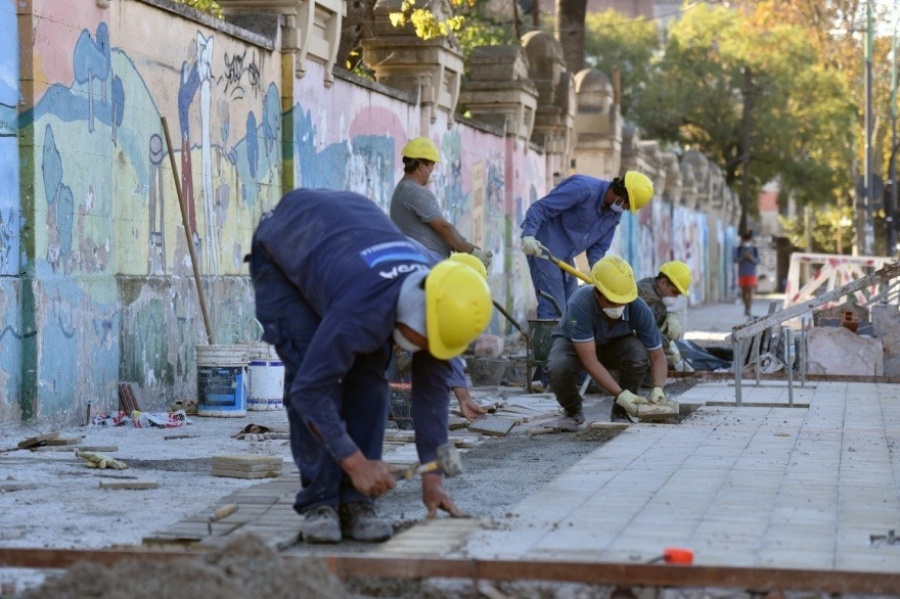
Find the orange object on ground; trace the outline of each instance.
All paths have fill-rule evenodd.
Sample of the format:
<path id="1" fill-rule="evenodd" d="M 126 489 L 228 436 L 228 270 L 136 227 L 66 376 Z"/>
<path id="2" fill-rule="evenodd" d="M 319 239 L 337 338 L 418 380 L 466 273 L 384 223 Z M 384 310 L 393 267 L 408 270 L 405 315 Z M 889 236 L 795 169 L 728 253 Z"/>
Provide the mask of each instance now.
<path id="1" fill-rule="evenodd" d="M 673 547 L 664 548 L 663 558 L 663 562 L 671 564 L 688 565 L 692 565 L 693 561 L 693 551 L 689 549 Z"/>

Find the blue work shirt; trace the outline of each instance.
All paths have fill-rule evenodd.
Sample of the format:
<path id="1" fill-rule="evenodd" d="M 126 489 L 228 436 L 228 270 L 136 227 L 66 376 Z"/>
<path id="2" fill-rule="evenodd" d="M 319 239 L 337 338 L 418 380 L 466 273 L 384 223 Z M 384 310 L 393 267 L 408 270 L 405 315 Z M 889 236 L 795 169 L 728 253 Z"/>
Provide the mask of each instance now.
<path id="1" fill-rule="evenodd" d="M 640 297 L 625 306 L 624 312 L 621 318 L 611 321 L 602 310 L 594 295 L 595 286 L 585 285 L 574 292 L 570 298 L 563 316 L 552 334 L 552 338 L 561 337 L 567 339 L 573 343 L 580 343 L 592 341 L 599 347 L 614 339 L 635 334 L 648 351 L 662 348 L 662 340 L 651 310 Z"/>
<path id="2" fill-rule="evenodd" d="M 301 366 L 288 392 L 288 399 L 319 432 L 327 449 L 339 461 L 358 450 L 339 415 L 343 378 L 353 365 L 356 354 L 372 352 L 390 343 L 396 318 L 397 301 L 404 279 L 413 272 L 428 271 L 429 258 L 409 242 L 384 212 L 368 198 L 351 192 L 299 189 L 286 194 L 273 211 L 264 217 L 254 236 L 254 240 L 297 289 L 283 289 L 284 294 L 299 292 L 321 319 L 309 344 Z M 437 447 L 447 441 L 448 398 L 446 381 L 450 365 L 424 351 L 414 353 L 412 403 L 420 461 L 435 460 Z M 268 296 L 264 299 L 268 310 L 277 310 L 280 298 Z M 284 329 L 290 332 L 290 322 L 283 322 Z"/>
<path id="3" fill-rule="evenodd" d="M 546 247 L 558 259 L 569 262 L 586 250 L 588 262 L 591 266 L 605 255 L 610 246 L 622 215 L 603 205 L 603 199 L 611 182 L 578 173 L 563 180 L 544 197 L 531 205 L 527 211 L 522 226 L 522 236 L 533 236 Z"/>

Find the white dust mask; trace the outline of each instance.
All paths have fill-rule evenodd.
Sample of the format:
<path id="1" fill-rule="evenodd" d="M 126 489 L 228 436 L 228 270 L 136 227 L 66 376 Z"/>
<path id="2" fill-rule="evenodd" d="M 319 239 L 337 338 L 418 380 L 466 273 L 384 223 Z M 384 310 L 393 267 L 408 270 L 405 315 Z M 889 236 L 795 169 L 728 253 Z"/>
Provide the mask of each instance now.
<path id="1" fill-rule="evenodd" d="M 625 309 L 625 305 L 613 308 L 603 308 L 603 312 L 611 319 L 617 319 L 621 318 Z"/>
<path id="2" fill-rule="evenodd" d="M 619 200 L 609 206 L 610 209 L 615 213 L 616 213 L 620 214 L 624 212 L 624 208 L 621 202 L 621 200 Z"/>
<path id="3" fill-rule="evenodd" d="M 664 306 L 669 307 L 671 307 L 675 305 L 677 301 L 677 298 L 673 297 L 662 297 L 661 300 Z"/>
<path id="4" fill-rule="evenodd" d="M 396 344 L 402 349 L 410 353 L 414 353 L 420 350 L 421 348 L 413 343 L 405 337 L 399 329 L 395 328 L 393 331 L 393 338 Z"/>

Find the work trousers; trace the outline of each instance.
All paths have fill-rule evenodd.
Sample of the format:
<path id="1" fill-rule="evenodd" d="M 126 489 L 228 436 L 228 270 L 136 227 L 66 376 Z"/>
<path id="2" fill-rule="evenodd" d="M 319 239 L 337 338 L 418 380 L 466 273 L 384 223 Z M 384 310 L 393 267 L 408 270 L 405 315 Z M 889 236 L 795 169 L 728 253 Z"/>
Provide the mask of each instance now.
<path id="1" fill-rule="evenodd" d="M 254 248 L 250 275 L 264 271 L 265 277 L 254 277 L 258 319 L 264 328 L 263 340 L 273 344 L 285 367 L 285 385 L 284 404 L 288 415 L 292 457 L 299 470 L 302 488 L 296 495 L 294 509 L 301 514 L 321 505 L 337 506 L 351 502 L 374 502 L 354 489 L 350 478 L 327 450 L 318 435 L 311 429 L 302 405 L 294 399 L 293 383 L 301 369 L 311 340 L 321 320 L 295 286 L 290 283 L 277 266 L 267 261 L 261 250 Z M 354 364 L 341 381 L 341 393 L 336 407 L 349 435 L 366 458 L 379 461 L 382 456 L 385 423 L 389 406 L 389 389 L 385 374 L 390 356 L 390 346 L 387 342 L 375 352 L 357 354 Z"/>
<path id="2" fill-rule="evenodd" d="M 549 384 L 558 402 L 568 415 L 575 415 L 582 410 L 582 397 L 579 392 L 579 387 L 584 377 L 585 371 L 574 345 L 571 341 L 562 337 L 555 337 L 552 341 L 547 367 Z M 634 334 L 614 339 L 604 344 L 595 346 L 597 358 L 606 369 L 617 371 L 619 385 L 624 389 L 637 393 L 642 380 L 649 370 L 650 363 L 647 350 Z"/>
<path id="3" fill-rule="evenodd" d="M 576 278 L 565 272 L 556 264 L 546 259 L 528 255 L 527 259 L 537 299 L 536 319 L 559 319 L 565 310 L 568 299 L 577 289 L 578 285 Z M 552 300 L 547 297 L 549 295 Z"/>

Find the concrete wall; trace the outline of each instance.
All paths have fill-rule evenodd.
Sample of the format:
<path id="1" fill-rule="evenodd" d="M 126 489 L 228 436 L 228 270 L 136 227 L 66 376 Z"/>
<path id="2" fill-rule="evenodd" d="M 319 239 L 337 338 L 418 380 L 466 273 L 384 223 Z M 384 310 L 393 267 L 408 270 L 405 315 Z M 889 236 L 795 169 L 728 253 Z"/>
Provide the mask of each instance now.
<path id="1" fill-rule="evenodd" d="M 252 290 L 243 259 L 259 216 L 277 202 L 285 190 L 298 186 L 348 189 L 365 194 L 386 211 L 401 170 L 400 150 L 410 137 L 427 134 L 439 145 L 443 159 L 431 184 L 447 216 L 467 238 L 495 253 L 489 282 L 496 299 L 524 323 L 536 303 L 518 235 L 526 209 L 549 190 L 554 174 L 569 175 L 575 136 L 573 89 L 558 92 L 539 135 L 554 142 L 552 152 L 521 131 L 515 134 L 421 103 L 423 98 L 333 70 L 327 62 L 305 59 L 282 39 L 284 17 L 276 14 L 267 37 L 205 16 L 167 0 L 29 0 L 0 0 L 0 304 L 3 308 L 0 338 L 0 420 L 84 423 L 89 403 L 94 412 L 118 408 L 117 382 L 139 383 L 148 409 L 160 409 L 173 399 L 193 397 L 196 391 L 194 346 L 208 342 L 191 266 L 194 250 L 215 344 L 255 339 Z M 653 170 L 659 189 L 678 189 L 677 197 L 660 192 L 648 211 L 624 217 L 612 250 L 632 262 L 638 276 L 650 276 L 665 260 L 684 259 L 695 269 L 692 303 L 706 301 L 711 285 L 722 284 L 709 256 L 711 212 L 696 201 L 694 187 L 680 189 L 691 170 L 649 144 L 631 143 L 630 165 Z M 608 129 L 616 143 L 594 140 L 593 153 L 621 146 L 621 125 Z M 715 216 L 715 244 L 729 243 L 731 226 Z M 167 121 L 179 178 L 176 186 L 161 118 Z M 494 317 L 492 333 L 513 332 L 500 316 Z M 561 76 L 560 85 L 572 85 L 572 76 Z"/>

